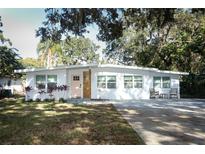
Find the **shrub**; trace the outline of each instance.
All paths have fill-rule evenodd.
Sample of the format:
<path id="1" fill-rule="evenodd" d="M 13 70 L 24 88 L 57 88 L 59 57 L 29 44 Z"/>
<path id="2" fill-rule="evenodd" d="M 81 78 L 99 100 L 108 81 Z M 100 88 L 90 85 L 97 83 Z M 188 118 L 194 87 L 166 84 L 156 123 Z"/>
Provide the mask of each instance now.
<path id="1" fill-rule="evenodd" d="M 47 102 L 49 102 L 49 100 L 50 99 L 46 98 L 42 101 Z"/>
<path id="2" fill-rule="evenodd" d="M 17 101 L 17 103 L 24 103 L 25 102 L 25 98 L 19 98 Z"/>
<path id="3" fill-rule="evenodd" d="M 38 87 L 36 87 L 40 90 L 45 89 L 45 85 L 43 84 L 38 84 Z"/>
<path id="4" fill-rule="evenodd" d="M 25 102 L 33 102 L 33 100 L 31 99 L 29 99 Z"/>
<path id="5" fill-rule="evenodd" d="M 25 86 L 25 91 L 28 92 L 29 92 L 33 89 L 32 88 L 31 86 L 27 86 L 26 88 Z"/>
<path id="6" fill-rule="evenodd" d="M 44 94 L 47 93 L 43 90 L 38 91 L 39 94 L 42 95 L 40 94 Z"/>
<path id="7" fill-rule="evenodd" d="M 185 76 L 181 79 L 183 79 L 180 83 L 180 88 L 181 98 L 205 98 L 205 74 L 201 74 L 197 75 L 198 74 L 191 74 L 191 73 L 187 76 Z"/>
<path id="8" fill-rule="evenodd" d="M 39 98 L 38 98 L 34 101 L 39 102 L 42 100 Z"/>
<path id="9" fill-rule="evenodd" d="M 47 98 L 42 101 L 49 102 L 54 102 L 56 100 L 53 98 L 51 99 Z"/>
<path id="10" fill-rule="evenodd" d="M 61 103 L 62 103 L 66 102 L 64 98 L 60 98 L 59 101 Z"/>
<path id="11" fill-rule="evenodd" d="M 48 100 L 51 102 L 54 102 L 56 100 L 53 98 Z"/>
<path id="12" fill-rule="evenodd" d="M 21 98 L 25 96 L 22 94 L 16 94 L 18 93 L 12 95 L 12 97 L 16 98 Z"/>
<path id="13" fill-rule="evenodd" d="M 67 85 L 60 85 L 62 86 L 58 86 L 57 89 L 59 91 L 66 91 L 67 89 Z"/>

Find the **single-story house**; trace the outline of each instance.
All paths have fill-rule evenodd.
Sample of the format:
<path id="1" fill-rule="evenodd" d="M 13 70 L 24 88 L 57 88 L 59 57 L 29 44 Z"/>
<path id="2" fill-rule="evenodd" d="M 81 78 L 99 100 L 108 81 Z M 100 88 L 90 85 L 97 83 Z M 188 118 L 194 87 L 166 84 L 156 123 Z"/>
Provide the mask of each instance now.
<path id="1" fill-rule="evenodd" d="M 16 73 L 26 73 L 26 99 L 32 99 L 34 100 L 38 98 L 43 99 L 50 98 L 54 98 L 57 100 L 60 98 L 69 99 L 73 98 L 96 99 L 115 99 L 119 100 L 124 99 L 150 99 L 150 89 L 153 89 L 159 92 L 159 94 L 164 94 L 169 95 L 171 89 L 173 88 L 177 89 L 178 97 L 179 99 L 180 95 L 180 86 L 179 82 L 180 76 L 189 74 L 184 72 L 179 72 L 160 70 L 156 68 L 148 68 L 144 67 L 130 66 L 107 64 L 87 64 L 85 65 L 75 65 L 61 66 L 50 68 L 35 68 L 31 69 L 15 70 Z"/>

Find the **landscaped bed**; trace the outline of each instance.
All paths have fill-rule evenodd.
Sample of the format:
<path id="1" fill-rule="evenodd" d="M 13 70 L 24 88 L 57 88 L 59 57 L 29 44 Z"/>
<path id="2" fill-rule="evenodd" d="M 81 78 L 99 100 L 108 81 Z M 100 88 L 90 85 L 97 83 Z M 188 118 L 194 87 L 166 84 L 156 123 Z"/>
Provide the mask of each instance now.
<path id="1" fill-rule="evenodd" d="M 5 99 L 0 101 L 0 144 L 145 144 L 138 135 L 126 121 L 121 116 L 111 104 L 99 105 L 77 105 L 66 103 L 44 102 L 30 102 L 28 103 L 19 101 L 18 99 Z"/>

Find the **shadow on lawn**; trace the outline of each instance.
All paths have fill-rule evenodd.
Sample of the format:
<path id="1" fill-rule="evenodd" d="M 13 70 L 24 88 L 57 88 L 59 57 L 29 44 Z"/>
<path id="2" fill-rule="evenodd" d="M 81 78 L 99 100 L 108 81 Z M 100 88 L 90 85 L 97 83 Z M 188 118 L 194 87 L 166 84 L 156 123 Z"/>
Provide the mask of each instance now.
<path id="1" fill-rule="evenodd" d="M 135 132 L 132 128 L 119 114 L 112 105 L 78 105 L 62 103 L 37 103 L 33 102 L 28 104 L 24 104 L 18 103 L 14 101 L 0 101 L 0 144 L 143 144 L 143 142 L 139 136 Z"/>

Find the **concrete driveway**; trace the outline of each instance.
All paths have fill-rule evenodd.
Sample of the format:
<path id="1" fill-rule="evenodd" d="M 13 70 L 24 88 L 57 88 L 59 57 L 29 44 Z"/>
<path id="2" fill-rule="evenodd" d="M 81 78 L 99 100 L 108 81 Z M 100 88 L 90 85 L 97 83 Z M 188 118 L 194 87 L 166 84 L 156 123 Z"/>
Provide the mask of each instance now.
<path id="1" fill-rule="evenodd" d="M 150 100 L 128 101 L 112 102 L 117 109 L 130 124 L 144 140 L 146 144 L 170 144 L 174 145 L 179 144 L 205 144 L 205 100 L 188 99 L 172 100 L 167 100 Z"/>

